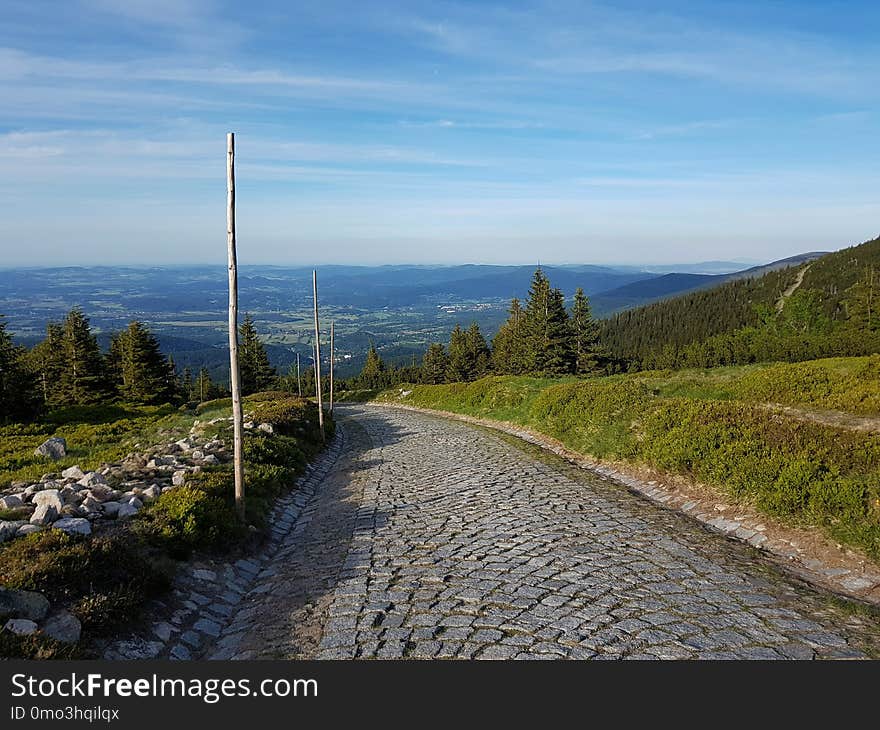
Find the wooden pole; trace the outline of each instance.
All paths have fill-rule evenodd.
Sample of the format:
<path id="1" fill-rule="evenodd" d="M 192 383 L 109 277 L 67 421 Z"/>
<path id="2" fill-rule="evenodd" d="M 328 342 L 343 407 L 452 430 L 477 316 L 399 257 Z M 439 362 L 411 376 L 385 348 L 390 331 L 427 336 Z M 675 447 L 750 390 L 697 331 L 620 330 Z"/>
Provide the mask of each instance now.
<path id="1" fill-rule="evenodd" d="M 331 416 L 333 415 L 334 397 L 334 338 L 335 322 L 331 322 L 330 335 L 330 359 L 329 382 L 329 412 Z"/>
<path id="2" fill-rule="evenodd" d="M 318 309 L 317 280 L 317 272 L 313 269 L 313 287 L 314 309 L 315 347 L 315 369 L 316 391 L 318 410 L 319 424 L 322 440 L 325 438 L 324 431 L 324 426 L 320 361 L 320 339 Z"/>
<path id="3" fill-rule="evenodd" d="M 234 441 L 234 463 L 235 505 L 240 518 L 245 519 L 244 493 L 244 480 L 242 456 L 243 421 L 240 388 L 240 379 L 238 355 L 238 296 L 235 209 L 234 154 L 234 134 L 230 132 L 227 136 L 227 231 L 229 295 L 228 318 L 230 358 L 230 382 L 232 397 L 232 406 Z"/>
<path id="4" fill-rule="evenodd" d="M 302 398 L 302 391 L 300 369 L 300 355 L 297 351 L 296 356 L 296 366 L 297 378 L 298 396 Z"/>

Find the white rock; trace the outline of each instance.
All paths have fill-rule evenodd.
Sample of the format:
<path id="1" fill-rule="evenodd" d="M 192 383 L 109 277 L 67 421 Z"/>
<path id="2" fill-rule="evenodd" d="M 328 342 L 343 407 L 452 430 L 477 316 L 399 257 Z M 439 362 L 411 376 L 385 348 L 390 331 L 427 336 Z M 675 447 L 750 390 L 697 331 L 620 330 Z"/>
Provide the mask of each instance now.
<path id="1" fill-rule="evenodd" d="M 14 509 L 23 506 L 24 503 L 20 495 L 8 495 L 0 499 L 0 509 Z"/>
<path id="2" fill-rule="evenodd" d="M 177 447 L 181 449 L 181 451 L 189 451 L 191 448 L 191 446 L 187 439 L 183 439 L 176 442 Z"/>
<path id="3" fill-rule="evenodd" d="M 60 512 L 63 506 L 63 500 L 59 490 L 51 489 L 47 489 L 33 495 L 32 502 L 37 505 L 50 505 Z"/>
<path id="4" fill-rule="evenodd" d="M 218 458 L 214 454 L 209 454 L 203 458 L 204 463 L 214 465 L 218 464 L 219 462 Z"/>
<path id="5" fill-rule="evenodd" d="M 52 437 L 43 442 L 34 452 L 34 455 L 41 456 L 57 460 L 66 456 L 66 440 L 58 437 Z"/>
<path id="6" fill-rule="evenodd" d="M 0 543 L 4 542 L 11 539 L 16 536 L 20 528 L 20 523 L 16 521 L 0 521 Z"/>
<path id="7" fill-rule="evenodd" d="M 143 490 L 142 495 L 145 501 L 148 502 L 152 501 L 159 497 L 161 493 L 161 489 L 158 485 L 154 484 L 145 490 Z"/>
<path id="8" fill-rule="evenodd" d="M 52 504 L 39 504 L 30 518 L 30 523 L 37 525 L 48 525 L 55 521 L 58 517 L 58 511 Z"/>
<path id="9" fill-rule="evenodd" d="M 62 477 L 68 479 L 72 479 L 77 481 L 83 478 L 85 474 L 78 465 L 75 465 L 66 469 L 61 472 Z"/>
<path id="10" fill-rule="evenodd" d="M 91 534 L 91 525 L 87 519 L 74 517 L 67 517 L 57 521 L 53 524 L 53 528 L 72 535 L 87 535 Z"/>
<path id="11" fill-rule="evenodd" d="M 186 472 L 182 470 L 174 472 L 172 479 L 172 486 L 182 486 L 185 484 Z"/>
<path id="12" fill-rule="evenodd" d="M 138 513 L 138 509 L 131 504 L 128 503 L 120 505 L 120 506 L 117 512 L 117 519 L 123 520 L 132 517 Z"/>
<path id="13" fill-rule="evenodd" d="M 243 423 L 243 427 L 246 429 L 252 429 L 256 426 L 255 425 L 252 421 L 248 421 Z"/>
<path id="14" fill-rule="evenodd" d="M 265 432 L 269 434 L 274 434 L 274 427 L 269 423 L 260 423 L 257 428 L 260 430 Z"/>
<path id="15" fill-rule="evenodd" d="M 16 537 L 22 537 L 42 530 L 41 526 L 29 523 L 25 523 L 19 527 L 17 533 Z"/>
<path id="16" fill-rule="evenodd" d="M 19 618 L 15 619 L 10 619 L 4 624 L 4 629 L 16 635 L 30 635 L 36 632 L 38 628 L 36 623 L 28 619 Z"/>
<path id="17" fill-rule="evenodd" d="M 196 449 L 195 451 L 194 449 L 191 455 L 194 460 L 202 460 L 204 457 L 204 452 L 201 450 Z"/>
<path id="18" fill-rule="evenodd" d="M 77 483 L 84 487 L 91 487 L 100 484 L 105 484 L 106 480 L 102 474 L 95 472 L 87 472 Z"/>

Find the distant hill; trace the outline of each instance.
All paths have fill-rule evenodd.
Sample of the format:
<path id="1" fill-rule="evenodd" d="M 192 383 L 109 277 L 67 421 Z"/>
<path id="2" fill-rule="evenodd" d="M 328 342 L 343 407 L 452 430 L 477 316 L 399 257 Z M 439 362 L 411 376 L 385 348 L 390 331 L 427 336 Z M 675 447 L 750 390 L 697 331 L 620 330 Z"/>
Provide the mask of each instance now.
<path id="1" fill-rule="evenodd" d="M 795 288 L 801 293 L 812 292 L 831 323 L 846 320 L 846 291 L 865 275 L 866 268 L 873 267 L 880 272 L 880 237 L 859 245 L 828 254 L 807 253 L 728 276 L 729 281 L 708 289 L 704 288 L 640 307 L 616 313 L 605 321 L 602 334 L 603 343 L 616 357 L 638 361 L 667 347 L 683 347 L 714 336 L 759 324 L 761 306 L 773 311 L 785 294 L 791 294 Z"/>
<path id="2" fill-rule="evenodd" d="M 622 310 L 644 305 L 670 297 L 701 289 L 718 286 L 732 280 L 757 277 L 769 272 L 796 266 L 823 256 L 827 252 L 811 252 L 797 255 L 746 269 L 720 274 L 690 273 L 674 272 L 642 280 L 602 292 L 592 297 L 593 310 L 599 316 L 606 316 Z"/>

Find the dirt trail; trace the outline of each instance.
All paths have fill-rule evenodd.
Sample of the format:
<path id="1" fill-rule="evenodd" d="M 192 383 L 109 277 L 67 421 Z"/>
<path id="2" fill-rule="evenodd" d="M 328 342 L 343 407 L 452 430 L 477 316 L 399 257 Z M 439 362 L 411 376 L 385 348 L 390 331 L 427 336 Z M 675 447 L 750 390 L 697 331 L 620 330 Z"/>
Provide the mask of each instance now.
<path id="1" fill-rule="evenodd" d="M 777 313 L 782 311 L 787 300 L 801 285 L 805 275 L 812 265 L 811 263 L 800 269 L 794 282 L 784 291 L 782 295 L 776 303 L 775 307 Z"/>

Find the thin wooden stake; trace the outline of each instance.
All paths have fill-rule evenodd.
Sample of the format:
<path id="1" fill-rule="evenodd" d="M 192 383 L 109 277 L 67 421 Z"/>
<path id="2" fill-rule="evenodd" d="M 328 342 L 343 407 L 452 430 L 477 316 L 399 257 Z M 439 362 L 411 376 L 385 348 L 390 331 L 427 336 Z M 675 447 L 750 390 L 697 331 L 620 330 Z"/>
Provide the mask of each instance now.
<path id="1" fill-rule="evenodd" d="M 333 415 L 334 399 L 334 336 L 335 322 L 331 322 L 330 335 L 330 360 L 329 383 L 329 412 L 331 416 Z"/>
<path id="2" fill-rule="evenodd" d="M 243 425 L 238 354 L 238 294 L 235 214 L 234 149 L 234 134 L 230 132 L 227 136 L 227 230 L 229 297 L 228 317 L 230 360 L 230 384 L 232 396 L 233 425 L 234 433 L 234 463 L 235 505 L 240 518 L 245 518 L 244 490 L 244 478 L 242 456 Z"/>
<path id="3" fill-rule="evenodd" d="M 300 369 L 300 355 L 297 351 L 296 356 L 296 366 L 297 378 L 298 396 L 302 398 L 302 391 Z"/>
<path id="4" fill-rule="evenodd" d="M 315 368 L 316 390 L 318 409 L 319 424 L 322 440 L 325 439 L 323 411 L 321 374 L 320 363 L 320 338 L 318 308 L 317 281 L 317 272 L 313 269 L 314 322 L 315 334 Z"/>

